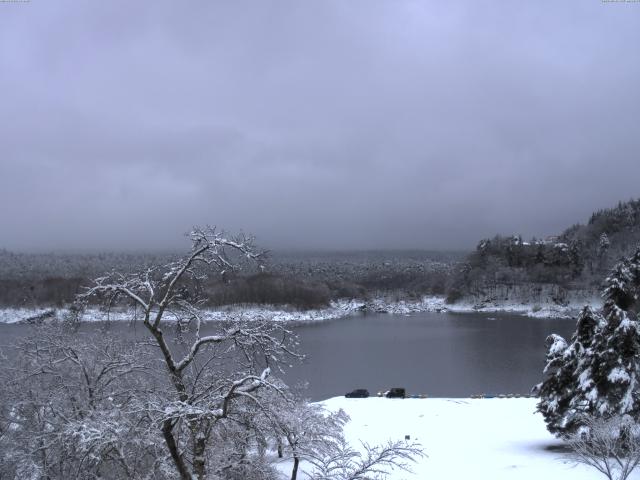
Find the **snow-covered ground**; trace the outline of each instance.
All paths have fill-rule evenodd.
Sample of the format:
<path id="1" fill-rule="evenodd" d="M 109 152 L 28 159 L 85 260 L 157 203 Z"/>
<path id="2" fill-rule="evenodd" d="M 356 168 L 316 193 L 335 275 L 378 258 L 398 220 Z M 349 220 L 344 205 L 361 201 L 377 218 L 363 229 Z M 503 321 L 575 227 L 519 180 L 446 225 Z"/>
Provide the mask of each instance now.
<path id="1" fill-rule="evenodd" d="M 363 309 L 364 302 L 352 300 L 333 301 L 328 308 L 302 311 L 291 308 L 281 308 L 265 306 L 233 306 L 202 311 L 202 316 L 205 321 L 214 321 L 227 320 L 231 318 L 241 318 L 250 320 L 263 319 L 269 319 L 277 322 L 290 323 L 299 323 L 323 321 L 345 317 Z M 37 308 L 33 309 L 21 308 L 0 309 L 0 323 L 16 323 L 26 321 L 34 321 L 42 316 L 55 317 L 62 320 L 68 313 L 67 309 L 59 309 Z M 113 309 L 109 312 L 89 307 L 82 316 L 82 321 L 130 321 L 132 316 L 129 312 Z M 176 319 L 171 317 L 171 313 L 167 312 L 164 317 L 169 321 Z"/>
<path id="2" fill-rule="evenodd" d="M 427 456 L 414 465 L 412 474 L 400 471 L 393 472 L 389 479 L 518 480 L 596 480 L 605 478 L 594 469 L 573 463 L 562 450 L 562 442 L 548 433 L 541 415 L 535 412 L 536 399 L 388 399 L 384 398 L 350 399 L 336 397 L 323 402 L 328 409 L 343 409 L 352 417 L 345 430 L 348 440 L 356 445 L 361 440 L 371 443 L 383 443 L 390 439 L 404 439 L 406 435 L 421 443 Z M 640 479 L 640 470 L 632 475 L 630 479 Z"/>
<path id="3" fill-rule="evenodd" d="M 406 314 L 421 312 L 443 312 L 466 313 L 480 312 L 487 313 L 511 313 L 540 318 L 573 318 L 585 303 L 573 303 L 566 305 L 547 303 L 543 304 L 508 302 L 484 304 L 480 305 L 463 302 L 451 304 L 447 304 L 444 297 L 436 296 L 426 296 L 419 300 L 413 301 L 389 301 L 381 298 L 365 303 L 364 310 L 383 313 Z M 597 301 L 586 302 L 595 307 L 599 306 Z"/>
<path id="4" fill-rule="evenodd" d="M 48 312 L 52 312 L 52 309 L 46 308 L 4 308 L 0 310 L 0 323 L 15 323 L 47 314 Z M 55 310 L 55 315 L 58 316 L 59 311 Z"/>
<path id="5" fill-rule="evenodd" d="M 494 313 L 511 313 L 523 315 L 536 318 L 575 318 L 581 309 L 587 304 L 595 308 L 601 308 L 601 301 L 595 300 L 579 303 L 571 303 L 567 305 L 551 304 L 536 304 L 514 303 L 508 303 L 484 305 L 480 306 L 465 303 L 446 305 L 446 311 L 461 313 L 473 312 Z"/>
<path id="6" fill-rule="evenodd" d="M 573 318 L 584 304 L 570 304 L 565 306 L 553 304 L 538 305 L 514 303 L 475 305 L 467 303 L 446 304 L 444 297 L 426 296 L 418 300 L 403 300 L 395 301 L 384 298 L 378 298 L 365 302 L 358 300 L 334 300 L 328 308 L 302 311 L 293 308 L 247 305 L 233 306 L 203 311 L 203 318 L 208 321 L 226 320 L 233 316 L 254 319 L 262 318 L 285 323 L 303 323 L 337 319 L 359 312 L 369 312 L 399 314 L 409 314 L 423 312 L 442 312 L 471 313 L 475 312 L 492 313 L 506 312 L 540 318 Z M 0 308 L 0 323 L 16 323 L 37 317 L 44 314 L 51 314 L 58 318 L 64 318 L 67 313 L 66 309 L 53 310 L 46 308 L 29 309 L 25 308 Z M 108 313 L 97 309 L 90 309 L 83 316 L 84 321 L 114 321 L 131 320 L 130 314 L 122 311 L 112 310 Z M 600 307 L 596 302 L 589 302 L 595 307 Z M 169 315 L 166 320 L 172 320 Z"/>

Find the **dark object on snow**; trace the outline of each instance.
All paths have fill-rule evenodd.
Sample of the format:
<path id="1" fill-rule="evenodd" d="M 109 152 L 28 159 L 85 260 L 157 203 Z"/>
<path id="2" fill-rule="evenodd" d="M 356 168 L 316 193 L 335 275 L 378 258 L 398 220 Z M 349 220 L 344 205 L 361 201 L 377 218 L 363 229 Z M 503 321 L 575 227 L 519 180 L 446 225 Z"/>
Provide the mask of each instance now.
<path id="1" fill-rule="evenodd" d="M 346 394 L 345 395 L 346 398 L 365 398 L 369 397 L 369 393 L 368 390 L 364 389 L 357 389 L 353 391 Z"/>
<path id="2" fill-rule="evenodd" d="M 406 397 L 406 393 L 404 388 L 392 388 L 384 394 L 388 398 L 404 398 Z"/>

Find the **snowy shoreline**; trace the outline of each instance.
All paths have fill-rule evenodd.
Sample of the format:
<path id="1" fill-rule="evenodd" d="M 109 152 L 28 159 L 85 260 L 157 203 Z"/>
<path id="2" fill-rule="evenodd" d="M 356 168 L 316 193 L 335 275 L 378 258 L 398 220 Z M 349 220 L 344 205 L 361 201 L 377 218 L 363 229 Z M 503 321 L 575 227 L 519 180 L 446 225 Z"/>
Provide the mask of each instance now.
<path id="1" fill-rule="evenodd" d="M 402 314 L 407 314 L 423 312 L 477 313 L 511 313 L 536 318 L 574 318 L 586 303 L 570 303 L 566 305 L 551 303 L 536 304 L 532 303 L 502 302 L 488 302 L 480 304 L 465 302 L 447 304 L 444 297 L 433 296 L 425 297 L 418 301 L 404 301 L 390 302 L 383 299 L 378 299 L 368 302 L 365 307 L 364 311 L 381 313 Z M 588 303 L 598 309 L 598 301 L 589 301 Z"/>
<path id="2" fill-rule="evenodd" d="M 266 319 L 273 321 L 292 324 L 309 323 L 338 319 L 359 313 L 384 313 L 400 315 L 407 315 L 424 312 L 459 313 L 508 313 L 537 318 L 574 318 L 585 303 L 568 305 L 548 304 L 537 305 L 521 303 L 493 303 L 478 305 L 467 303 L 446 304 L 444 296 L 426 296 L 419 300 L 411 301 L 404 300 L 394 301 L 380 297 L 369 301 L 353 300 L 342 300 L 334 301 L 326 308 L 302 311 L 293 308 L 253 305 L 237 305 L 203 311 L 203 319 L 208 322 L 222 321 L 233 317 L 237 317 L 249 320 Z M 64 319 L 70 312 L 65 308 L 6 308 L 0 310 L 0 324 L 35 323 L 52 319 Z M 88 322 L 111 321 L 128 321 L 132 318 L 128 312 L 115 310 L 107 312 L 92 308 L 84 313 L 82 320 Z M 599 307 L 596 301 L 588 302 L 595 307 Z"/>

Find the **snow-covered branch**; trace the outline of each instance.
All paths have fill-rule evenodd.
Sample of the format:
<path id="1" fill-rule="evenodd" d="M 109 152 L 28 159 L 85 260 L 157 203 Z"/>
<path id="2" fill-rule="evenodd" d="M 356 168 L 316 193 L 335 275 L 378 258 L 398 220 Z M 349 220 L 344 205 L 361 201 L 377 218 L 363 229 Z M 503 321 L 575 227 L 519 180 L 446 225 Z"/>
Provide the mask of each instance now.
<path id="1" fill-rule="evenodd" d="M 373 446 L 366 443 L 361 443 L 361 449 L 355 449 L 342 438 L 334 446 L 328 454 L 318 457 L 311 457 L 307 460 L 316 468 L 313 472 L 309 473 L 309 478 L 313 480 L 365 480 L 373 478 L 381 480 L 387 478 L 395 470 L 402 470 L 406 472 L 411 472 L 409 465 L 426 456 L 421 445 L 415 442 L 399 441 L 390 441 L 386 444 Z"/>
<path id="2" fill-rule="evenodd" d="M 158 348 L 164 363 L 165 380 L 170 388 L 145 405 L 149 413 L 160 428 L 164 441 L 177 472 L 182 479 L 205 478 L 207 453 L 213 430 L 219 421 L 246 407 L 247 401 L 265 413 L 267 409 L 259 396 L 259 389 L 264 387 L 278 391 L 277 387 L 267 380 L 271 366 L 276 367 L 283 356 L 297 356 L 290 344 L 291 334 L 283 328 L 263 322 L 240 322 L 234 318 L 229 318 L 231 326 L 219 324 L 218 331 L 201 336 L 202 323 L 200 290 L 199 286 L 209 273 L 219 274 L 239 270 L 243 261 L 256 262 L 264 255 L 256 250 L 251 237 L 240 236 L 230 237 L 212 227 L 200 228 L 195 227 L 189 235 L 192 244 L 190 252 L 182 258 L 165 265 L 151 268 L 132 274 L 115 273 L 96 279 L 95 284 L 82 295 L 81 300 L 104 299 L 120 308 L 130 308 L 134 317 L 142 309 L 143 323 Z M 178 320 L 176 342 L 164 331 L 167 315 Z M 214 358 L 220 360 L 220 365 L 213 362 Z"/>
<path id="3" fill-rule="evenodd" d="M 640 426 L 629 416 L 615 416 L 607 419 L 595 418 L 584 418 L 582 422 L 583 426 L 581 430 L 569 436 L 568 441 L 575 461 L 589 466 L 595 469 L 611 480 L 626 480 L 640 463 Z"/>

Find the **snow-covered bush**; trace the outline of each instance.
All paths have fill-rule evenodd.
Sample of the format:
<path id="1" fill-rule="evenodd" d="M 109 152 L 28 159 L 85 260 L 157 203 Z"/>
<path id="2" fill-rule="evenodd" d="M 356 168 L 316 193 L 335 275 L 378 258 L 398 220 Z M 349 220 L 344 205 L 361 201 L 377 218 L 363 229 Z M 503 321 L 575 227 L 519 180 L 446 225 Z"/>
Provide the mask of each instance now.
<path id="1" fill-rule="evenodd" d="M 541 397 L 537 408 L 543 415 L 550 431 L 557 434 L 566 434 L 574 432 L 582 425 L 585 416 L 608 418 L 617 415 L 627 415 L 636 420 L 640 420 L 640 325 L 637 312 L 637 307 L 640 284 L 640 248 L 634 255 L 618 263 L 606 280 L 603 295 L 605 302 L 601 313 L 585 306 L 577 320 L 576 331 L 569 342 L 555 334 L 548 338 L 547 364 L 544 371 L 545 380 L 535 388 Z"/>
<path id="2" fill-rule="evenodd" d="M 569 435 L 568 440 L 575 461 L 594 468 L 600 472 L 609 480 L 626 480 L 640 462 L 640 426 L 628 415 L 614 416 L 606 419 L 589 417 L 583 419 L 584 427 L 575 433 Z"/>
<path id="3" fill-rule="evenodd" d="M 0 403 L 0 478 L 144 478 L 143 471 L 160 479 L 173 476 L 160 474 L 171 467 L 161 449 L 161 439 L 149 415 L 144 414 L 138 399 L 155 386 L 149 362 L 153 361 L 147 352 L 134 348 L 133 344 L 106 332 L 83 334 L 61 325 L 35 327 L 31 335 L 12 346 L 11 358 L 0 373 L 1 392 Z"/>

